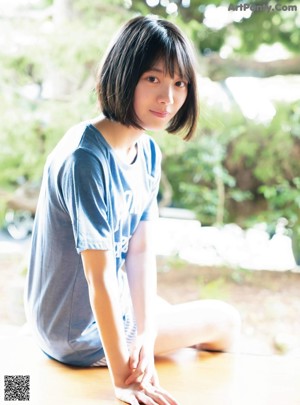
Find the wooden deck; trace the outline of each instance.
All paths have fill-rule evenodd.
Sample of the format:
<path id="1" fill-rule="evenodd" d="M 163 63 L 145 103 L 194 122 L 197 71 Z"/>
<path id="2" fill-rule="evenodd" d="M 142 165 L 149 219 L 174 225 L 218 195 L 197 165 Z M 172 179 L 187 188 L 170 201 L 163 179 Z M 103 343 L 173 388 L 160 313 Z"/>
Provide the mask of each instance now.
<path id="1" fill-rule="evenodd" d="M 243 354 L 222 354 L 198 353 L 191 349 L 185 349 L 167 358 L 160 358 L 156 362 L 161 384 L 165 388 L 171 392 L 181 405 L 300 405 L 300 358 L 272 356 L 259 356 Z M 114 399 L 108 370 L 104 368 L 82 369 L 65 366 L 49 359 L 40 351 L 30 337 L 24 336 L 17 336 L 10 338 L 0 338 L 0 364 L 2 387 L 4 375 L 30 375 L 30 401 L 25 403 L 39 405 L 119 405 L 122 403 Z M 0 403 L 13 403 L 4 401 L 4 397 L 2 388 Z"/>

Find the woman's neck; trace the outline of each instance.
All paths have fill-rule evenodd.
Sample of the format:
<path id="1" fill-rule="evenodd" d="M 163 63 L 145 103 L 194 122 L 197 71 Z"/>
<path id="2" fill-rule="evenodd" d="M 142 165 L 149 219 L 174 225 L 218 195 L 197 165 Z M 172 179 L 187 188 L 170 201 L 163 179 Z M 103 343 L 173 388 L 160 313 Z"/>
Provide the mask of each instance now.
<path id="1" fill-rule="evenodd" d="M 136 156 L 137 151 L 136 144 L 139 138 L 143 135 L 144 131 L 132 127 L 128 127 L 120 123 L 108 120 L 107 118 L 98 117 L 90 122 L 101 132 L 102 135 L 120 158 L 128 163 L 132 163 Z"/>

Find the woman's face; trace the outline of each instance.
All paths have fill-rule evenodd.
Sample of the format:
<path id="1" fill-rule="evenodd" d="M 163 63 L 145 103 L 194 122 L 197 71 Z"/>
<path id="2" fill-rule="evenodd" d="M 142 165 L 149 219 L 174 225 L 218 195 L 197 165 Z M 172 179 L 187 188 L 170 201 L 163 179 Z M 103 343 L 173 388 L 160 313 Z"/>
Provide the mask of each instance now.
<path id="1" fill-rule="evenodd" d="M 173 78 L 168 74 L 165 73 L 165 67 L 163 61 L 158 61 L 150 70 L 145 72 L 140 78 L 136 87 L 134 95 L 134 110 L 143 128 L 149 130 L 161 130 L 167 127 L 169 122 L 176 114 L 185 102 L 188 92 L 188 82 L 180 76 L 179 72 L 175 70 L 175 73 Z"/>

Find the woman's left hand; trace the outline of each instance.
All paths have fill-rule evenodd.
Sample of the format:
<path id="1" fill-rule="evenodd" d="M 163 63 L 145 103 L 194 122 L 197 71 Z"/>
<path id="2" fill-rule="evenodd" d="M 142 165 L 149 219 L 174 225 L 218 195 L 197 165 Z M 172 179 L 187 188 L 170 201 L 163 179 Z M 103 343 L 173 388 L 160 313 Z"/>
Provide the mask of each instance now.
<path id="1" fill-rule="evenodd" d="M 150 382 L 153 386 L 159 386 L 159 382 L 154 363 L 154 340 L 147 339 L 143 336 L 137 336 L 135 343 L 132 348 L 131 351 L 129 363 L 129 366 L 132 372 L 125 382 L 125 384 L 129 385 L 134 383 L 138 383 L 144 386 Z"/>
<path id="2" fill-rule="evenodd" d="M 123 387 L 115 387 L 115 394 L 118 399 L 128 404 L 133 405 L 145 404 L 162 405 L 179 405 L 179 403 L 166 391 L 160 387 L 155 387 L 149 383 L 142 388 L 139 384 L 133 384 L 125 388 Z"/>

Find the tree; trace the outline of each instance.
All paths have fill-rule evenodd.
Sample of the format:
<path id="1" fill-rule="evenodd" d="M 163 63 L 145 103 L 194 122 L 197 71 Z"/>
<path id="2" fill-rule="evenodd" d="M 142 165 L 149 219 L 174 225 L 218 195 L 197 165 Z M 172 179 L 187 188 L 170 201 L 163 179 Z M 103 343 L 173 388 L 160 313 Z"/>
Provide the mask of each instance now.
<path id="1" fill-rule="evenodd" d="M 293 54 L 298 54 L 300 49 L 300 34 L 298 28 L 298 23 L 300 3 L 296 1 L 283 0 L 279 3 L 260 4 L 252 0 L 242 3 L 236 0 L 230 2 L 219 0 L 207 0 L 203 1 L 195 0 L 175 0 L 167 2 L 136 0 L 131 0 L 131 9 L 145 14 L 152 13 L 176 20 L 178 24 L 182 23 L 187 29 L 195 45 L 202 55 L 208 56 L 213 52 L 219 52 L 224 44 L 232 48 L 233 53 L 246 56 L 251 55 L 263 44 L 269 44 L 281 43 Z M 233 37 L 237 39 L 233 42 L 229 42 Z M 153 4 L 152 8 L 147 4 Z"/>
<path id="2" fill-rule="evenodd" d="M 13 190 L 21 177 L 31 181 L 38 181 L 47 155 L 68 127 L 76 122 L 90 117 L 93 112 L 97 113 L 97 102 L 93 91 L 95 74 L 99 59 L 117 28 L 126 20 L 138 12 L 143 14 L 156 13 L 176 22 L 194 42 L 199 61 L 199 74 L 210 77 L 224 91 L 231 104 L 230 110 L 223 110 L 218 104 L 210 105 L 201 92 L 201 110 L 198 133 L 193 143 L 185 144 L 171 136 L 157 138 L 164 155 L 163 167 L 164 171 L 163 184 L 168 185 L 168 200 L 172 196 L 172 205 L 188 207 L 196 211 L 201 221 L 208 224 L 236 220 L 245 225 L 253 214 L 256 218 L 267 218 L 275 202 L 274 192 L 286 179 L 289 185 L 284 188 L 292 196 L 297 189 L 295 181 L 299 168 L 299 123 L 299 104 L 277 105 L 277 116 L 267 124 L 256 123 L 243 116 L 240 107 L 230 92 L 226 80 L 229 75 L 266 77 L 279 74 L 284 75 L 299 73 L 299 31 L 297 27 L 298 13 L 292 11 L 256 12 L 228 11 L 228 4 L 217 0 L 202 2 L 198 0 L 170 1 L 151 8 L 142 0 L 113 0 L 109 2 L 102 0 L 92 0 L 87 3 L 83 0 L 42 0 L 24 9 L 17 10 L 13 17 L 3 16 L 2 41 L 13 44 L 13 48 L 1 47 L 1 62 L 0 69 L 3 118 L 0 123 L 2 147 L 0 153 L 0 189 Z M 256 60 L 256 53 L 262 44 L 270 45 L 280 43 L 288 59 L 265 62 Z M 162 4 L 177 4 L 177 14 L 168 14 Z M 281 208 L 280 215 L 289 215 L 284 203 Z M 290 150 L 290 159 L 284 159 L 283 151 Z M 292 211 L 296 212 L 297 206 L 293 205 Z M 279 4 L 289 5 L 287 1 Z M 237 1 L 229 3 L 238 5 Z"/>
<path id="3" fill-rule="evenodd" d="M 300 73 L 300 59 L 299 2 L 290 2 L 286 1 L 272 5 L 276 9 L 269 11 L 254 10 L 258 3 L 249 1 L 243 5 L 253 9 L 245 12 L 228 10 L 228 3 L 217 0 L 207 1 L 172 1 L 177 7 L 177 12 L 168 16 L 167 8 L 162 6 L 161 2 L 154 7 L 148 7 L 143 0 L 132 1 L 132 8 L 143 13 L 153 12 L 176 21 L 192 39 L 198 51 L 200 73 L 219 83 L 233 103 L 231 110 L 221 113 L 216 108 L 205 105 L 205 96 L 202 96 L 202 113 L 204 120 L 200 118 L 199 134 L 194 143 L 187 146 L 183 150 L 171 142 L 161 142 L 165 157 L 164 170 L 171 183 L 173 190 L 173 204 L 190 208 L 197 212 L 201 221 L 205 223 L 221 223 L 225 221 L 236 221 L 245 226 L 257 221 L 267 221 L 273 231 L 279 217 L 284 215 L 289 221 L 289 225 L 298 239 L 295 245 L 300 246 L 299 200 L 297 196 L 299 192 L 298 174 L 300 169 L 299 120 L 299 102 L 275 105 L 276 113 L 272 120 L 265 124 L 254 122 L 244 117 L 226 84 L 226 78 L 234 76 L 243 76 L 270 77 L 278 75 L 289 77 Z M 263 45 L 267 46 L 276 45 L 284 56 L 275 60 L 265 61 L 257 60 L 256 55 Z M 213 121 L 207 120 L 206 116 L 213 116 Z M 238 6 L 238 1 L 229 4 Z"/>
<path id="4" fill-rule="evenodd" d="M 105 1 L 94 1 L 94 11 L 93 18 L 89 15 L 90 11 L 85 2 L 56 0 L 42 5 L 35 9 L 31 7 L 24 10 L 17 9 L 14 16 L 5 18 L 2 31 L 3 41 L 14 44 L 12 48 L 2 47 L 0 56 L 2 62 L 0 69 L 2 79 L 1 86 L 3 118 L 0 123 L 1 136 L 0 167 L 0 188 L 13 189 L 21 176 L 31 181 L 40 179 L 46 156 L 69 126 L 97 112 L 96 98 L 93 91 L 96 72 L 100 57 L 117 28 L 131 14 L 120 6 L 118 1 L 112 1 L 108 7 Z M 59 8 L 59 18 L 57 13 Z"/>

